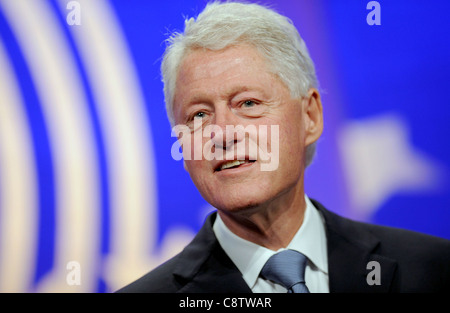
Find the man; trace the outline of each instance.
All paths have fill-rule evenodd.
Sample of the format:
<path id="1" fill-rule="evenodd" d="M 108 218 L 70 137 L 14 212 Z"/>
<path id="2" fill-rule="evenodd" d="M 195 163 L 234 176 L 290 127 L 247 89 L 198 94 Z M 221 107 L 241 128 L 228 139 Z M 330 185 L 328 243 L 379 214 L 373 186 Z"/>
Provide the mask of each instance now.
<path id="1" fill-rule="evenodd" d="M 434 292 L 450 290 L 450 241 L 408 231 L 350 221 L 327 210 L 318 202 L 307 197 L 304 192 L 304 173 L 314 154 L 315 144 L 323 130 L 322 106 L 314 67 L 304 43 L 293 25 L 286 18 L 271 10 L 255 4 L 227 3 L 211 3 L 197 18 L 186 21 L 184 34 L 175 34 L 169 41 L 162 65 L 167 112 L 172 125 L 181 126 L 180 139 L 183 149 L 185 167 L 201 194 L 218 212 L 210 215 L 193 241 L 178 255 L 124 288 L 119 292 Z"/>

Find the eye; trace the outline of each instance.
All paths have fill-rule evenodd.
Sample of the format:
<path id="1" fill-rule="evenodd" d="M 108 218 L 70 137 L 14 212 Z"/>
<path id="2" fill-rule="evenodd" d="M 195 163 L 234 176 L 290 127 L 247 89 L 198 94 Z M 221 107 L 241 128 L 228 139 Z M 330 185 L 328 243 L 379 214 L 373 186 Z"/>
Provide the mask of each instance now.
<path id="1" fill-rule="evenodd" d="M 246 100 L 242 103 L 242 107 L 247 108 L 248 108 L 252 107 L 256 105 L 255 101 L 251 100 Z"/>
<path id="2" fill-rule="evenodd" d="M 197 118 L 201 119 L 205 117 L 206 116 L 205 112 L 200 111 L 200 112 L 195 113 L 193 117 L 195 118 L 193 119 L 197 119 Z"/>

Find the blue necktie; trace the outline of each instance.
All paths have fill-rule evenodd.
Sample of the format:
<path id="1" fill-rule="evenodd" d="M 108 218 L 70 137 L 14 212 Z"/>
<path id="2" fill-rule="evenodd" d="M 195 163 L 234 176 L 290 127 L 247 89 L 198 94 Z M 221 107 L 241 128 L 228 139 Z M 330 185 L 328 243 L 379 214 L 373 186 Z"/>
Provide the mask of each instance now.
<path id="1" fill-rule="evenodd" d="M 292 250 L 285 250 L 278 253 L 269 258 L 261 271 L 261 276 L 266 279 L 270 280 L 285 287 L 288 291 L 288 293 L 310 293 L 305 283 L 304 276 L 307 259 L 304 255 L 299 252 Z"/>

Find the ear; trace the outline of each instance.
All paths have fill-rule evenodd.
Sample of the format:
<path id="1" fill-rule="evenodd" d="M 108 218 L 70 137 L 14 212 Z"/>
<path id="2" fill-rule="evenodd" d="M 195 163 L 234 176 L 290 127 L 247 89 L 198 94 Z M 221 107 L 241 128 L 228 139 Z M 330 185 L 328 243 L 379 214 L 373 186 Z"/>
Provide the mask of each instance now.
<path id="1" fill-rule="evenodd" d="M 306 97 L 303 98 L 303 112 L 305 127 L 305 147 L 313 143 L 318 140 L 321 135 L 323 131 L 323 110 L 320 95 L 316 88 L 310 88 Z"/>

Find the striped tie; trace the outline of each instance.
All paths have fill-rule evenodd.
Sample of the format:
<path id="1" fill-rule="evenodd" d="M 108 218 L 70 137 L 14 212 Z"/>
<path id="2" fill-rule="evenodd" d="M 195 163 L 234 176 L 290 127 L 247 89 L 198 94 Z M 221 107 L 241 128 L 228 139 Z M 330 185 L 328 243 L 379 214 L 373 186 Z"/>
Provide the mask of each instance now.
<path id="1" fill-rule="evenodd" d="M 307 259 L 304 255 L 299 252 L 292 250 L 285 250 L 272 256 L 266 263 L 261 271 L 261 276 L 266 279 L 270 280 L 285 287 L 288 291 L 288 293 L 310 293 L 305 283 L 304 276 Z"/>

